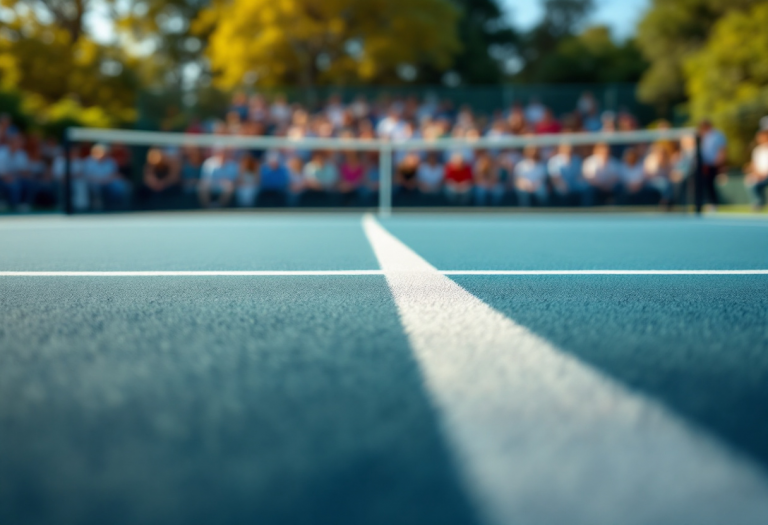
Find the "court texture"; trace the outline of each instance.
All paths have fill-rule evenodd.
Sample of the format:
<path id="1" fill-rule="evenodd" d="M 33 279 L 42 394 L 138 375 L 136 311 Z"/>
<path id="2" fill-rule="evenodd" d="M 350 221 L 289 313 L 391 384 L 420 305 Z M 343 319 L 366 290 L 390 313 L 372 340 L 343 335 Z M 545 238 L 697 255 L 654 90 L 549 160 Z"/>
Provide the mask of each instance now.
<path id="1" fill-rule="evenodd" d="M 768 220 L 675 215 L 505 214 L 397 214 L 388 218 L 357 214 L 220 214 L 5 218 L 0 223 L 0 524 L 73 524 L 441 524 L 503 525 L 768 524 Z"/>

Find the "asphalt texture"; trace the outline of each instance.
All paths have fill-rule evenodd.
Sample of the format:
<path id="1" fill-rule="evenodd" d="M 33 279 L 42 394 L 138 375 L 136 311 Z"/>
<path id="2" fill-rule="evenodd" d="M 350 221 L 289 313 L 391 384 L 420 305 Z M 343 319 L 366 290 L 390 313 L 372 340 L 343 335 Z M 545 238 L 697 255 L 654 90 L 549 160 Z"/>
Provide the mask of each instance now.
<path id="1" fill-rule="evenodd" d="M 240 524 L 476 524 L 479 514 L 470 502 L 383 276 L 289 277 L 0 277 L 0 524 Z M 651 398 L 768 471 L 768 276 L 456 276 L 453 280 L 486 303 L 602 372 Z M 379 268 L 356 216 L 152 215 L 74 219 L 10 219 L 0 222 L 0 271 L 91 270 L 363 270 Z M 440 270 L 694 269 L 768 269 L 768 222 L 687 218 L 591 216 L 397 216 L 381 224 Z"/>

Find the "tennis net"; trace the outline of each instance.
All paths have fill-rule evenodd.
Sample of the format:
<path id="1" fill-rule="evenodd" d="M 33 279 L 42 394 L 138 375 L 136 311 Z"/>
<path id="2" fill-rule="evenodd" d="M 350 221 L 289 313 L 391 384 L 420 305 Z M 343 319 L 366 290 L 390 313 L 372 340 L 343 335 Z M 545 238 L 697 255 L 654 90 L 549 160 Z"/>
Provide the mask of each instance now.
<path id="1" fill-rule="evenodd" d="M 384 216 L 394 208 L 414 206 L 542 207 L 547 206 L 587 207 L 605 205 L 689 205 L 697 172 L 699 149 L 695 130 L 689 128 L 590 133 L 586 132 L 519 136 L 493 135 L 493 130 L 483 136 L 472 130 L 445 138 L 430 135 L 392 140 L 341 137 L 267 136 L 157 132 L 108 129 L 69 128 L 64 178 L 66 212 L 100 209 L 186 209 L 204 207 L 272 208 L 277 207 L 374 207 Z"/>

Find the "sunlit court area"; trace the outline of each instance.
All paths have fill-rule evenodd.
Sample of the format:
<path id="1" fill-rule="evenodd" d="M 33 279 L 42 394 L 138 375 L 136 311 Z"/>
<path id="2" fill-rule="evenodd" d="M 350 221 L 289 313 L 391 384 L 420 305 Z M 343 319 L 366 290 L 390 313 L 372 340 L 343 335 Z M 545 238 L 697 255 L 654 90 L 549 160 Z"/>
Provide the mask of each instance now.
<path id="1" fill-rule="evenodd" d="M 0 12 L 0 525 L 551 525 L 765 525 L 768 521 L 768 214 L 768 4 L 757 0 L 389 0 L 234 0 L 8 1 Z"/>

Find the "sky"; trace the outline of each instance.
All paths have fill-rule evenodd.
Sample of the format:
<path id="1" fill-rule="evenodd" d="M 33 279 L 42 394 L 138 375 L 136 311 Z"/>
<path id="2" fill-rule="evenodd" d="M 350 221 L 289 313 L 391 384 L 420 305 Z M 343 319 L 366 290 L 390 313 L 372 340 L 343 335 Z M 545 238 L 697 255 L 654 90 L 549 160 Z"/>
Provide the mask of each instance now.
<path id="1" fill-rule="evenodd" d="M 636 24 L 649 4 L 649 0 L 595 0 L 596 8 L 589 21 L 592 24 L 605 24 L 612 28 L 616 37 L 625 38 L 632 36 Z M 523 28 L 529 28 L 539 20 L 542 14 L 540 1 L 528 0 L 500 0 L 515 26 Z"/>

